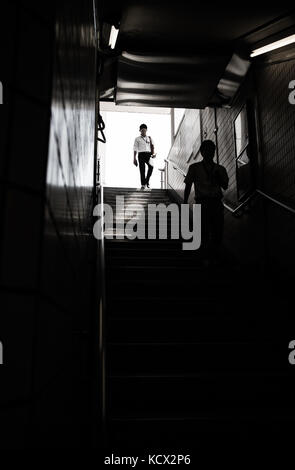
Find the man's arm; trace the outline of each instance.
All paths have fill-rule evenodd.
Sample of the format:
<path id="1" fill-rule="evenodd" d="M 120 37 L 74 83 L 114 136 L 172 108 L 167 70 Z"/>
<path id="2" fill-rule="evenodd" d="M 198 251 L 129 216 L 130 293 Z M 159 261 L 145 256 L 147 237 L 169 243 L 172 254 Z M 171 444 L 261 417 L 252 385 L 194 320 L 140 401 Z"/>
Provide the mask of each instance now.
<path id="1" fill-rule="evenodd" d="M 193 181 L 193 172 L 192 165 L 191 165 L 188 170 L 188 172 L 184 180 L 185 185 L 184 196 L 184 203 L 185 205 L 188 201 L 189 196 L 190 194 Z"/>
<path id="2" fill-rule="evenodd" d="M 184 204 L 187 204 L 190 193 L 191 192 L 192 182 L 187 182 L 185 186 L 184 195 Z"/>
<path id="3" fill-rule="evenodd" d="M 226 170 L 223 166 L 222 168 L 221 166 L 219 174 L 219 179 L 220 185 L 225 191 L 228 188 L 229 178 Z"/>
<path id="4" fill-rule="evenodd" d="M 136 167 L 138 164 L 137 159 L 136 161 L 136 157 L 138 150 L 138 146 L 137 139 L 135 139 L 134 144 L 134 151 L 133 162 Z"/>
<path id="5" fill-rule="evenodd" d="M 150 137 L 151 147 L 151 154 L 154 155 L 155 153 L 155 148 L 153 139 Z"/>
<path id="6" fill-rule="evenodd" d="M 133 162 L 136 167 L 138 164 L 136 157 L 137 153 L 136 149 L 135 151 L 134 149 L 134 153 Z"/>

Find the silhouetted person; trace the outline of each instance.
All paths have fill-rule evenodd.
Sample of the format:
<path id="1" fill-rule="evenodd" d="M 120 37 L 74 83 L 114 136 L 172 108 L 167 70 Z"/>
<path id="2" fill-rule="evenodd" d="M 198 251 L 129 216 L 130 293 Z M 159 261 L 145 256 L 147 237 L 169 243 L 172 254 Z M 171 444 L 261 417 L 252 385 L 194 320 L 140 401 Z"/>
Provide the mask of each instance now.
<path id="1" fill-rule="evenodd" d="M 139 169 L 140 170 L 141 188 L 142 190 L 150 188 L 149 181 L 153 171 L 153 166 L 149 164 L 149 160 L 154 153 L 154 144 L 150 136 L 146 136 L 147 128 L 146 124 L 141 124 L 139 129 L 140 131 L 140 136 L 136 137 L 134 143 L 134 165 L 138 165 L 136 158 L 136 154 L 138 153 Z M 148 167 L 147 175 L 145 177 L 145 167 L 146 163 Z"/>
<path id="2" fill-rule="evenodd" d="M 213 161 L 215 152 L 215 145 L 213 141 L 209 140 L 204 140 L 199 150 L 204 160 L 190 165 L 187 175 L 184 180 L 185 184 L 184 199 L 184 203 L 188 202 L 192 184 L 194 183 L 195 195 L 195 199 L 196 203 L 201 204 L 201 221 L 202 247 L 204 250 L 204 257 L 209 261 L 218 261 L 223 235 L 224 217 L 224 207 L 222 201 L 223 194 L 222 191 L 228 188 L 228 175 L 226 169 Z"/>

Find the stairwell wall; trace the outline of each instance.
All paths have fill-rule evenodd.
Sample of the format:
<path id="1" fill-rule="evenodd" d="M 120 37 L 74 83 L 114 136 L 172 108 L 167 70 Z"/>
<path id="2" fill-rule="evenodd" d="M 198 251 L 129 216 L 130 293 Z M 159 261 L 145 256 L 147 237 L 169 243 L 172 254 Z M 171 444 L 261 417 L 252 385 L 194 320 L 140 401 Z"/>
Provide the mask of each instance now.
<path id="1" fill-rule="evenodd" d="M 277 58 L 275 54 L 271 54 L 253 64 L 231 108 L 216 108 L 216 116 L 212 107 L 201 110 L 187 110 L 183 121 L 170 152 L 169 158 L 186 173 L 192 160 L 197 162 L 200 158 L 199 154 L 189 160 L 190 155 L 188 149 L 197 148 L 202 140 L 211 139 L 215 142 L 217 137 L 219 163 L 225 166 L 229 175 L 229 188 L 224 194 L 226 200 L 234 207 L 238 205 L 236 174 L 234 133 L 234 120 L 245 102 L 252 109 L 250 126 L 256 131 L 252 133 L 253 145 L 253 169 L 254 185 L 280 201 L 294 207 L 294 191 L 295 107 L 288 102 L 289 83 L 294 77 L 294 49 L 287 51 L 286 57 Z M 225 245 L 244 264 L 261 268 L 265 267 L 276 272 L 283 270 L 291 275 L 295 259 L 294 250 L 295 217 L 271 202 L 258 198 L 251 209 L 240 218 L 235 218 L 225 209 Z M 182 199 L 184 188 L 183 177 L 173 169 L 169 165 L 169 187 Z M 180 143 L 186 141 L 186 145 L 182 148 Z M 192 194 L 189 202 L 193 202 Z"/>
<path id="2" fill-rule="evenodd" d="M 89 444 L 91 423 L 96 417 L 91 409 L 92 399 L 93 316 L 96 305 L 95 269 L 97 245 L 92 233 L 93 180 L 95 127 L 95 49 L 93 1 L 82 2 L 7 2 L 1 33 L 5 33 L 6 52 L 1 58 L 4 104 L 0 106 L 1 124 L 1 191 L 0 195 L 1 301 L 0 338 L 4 348 L 4 364 L 1 368 L 0 411 L 1 429 L 5 431 L 0 444 L 0 448 L 67 448 L 82 447 Z"/>

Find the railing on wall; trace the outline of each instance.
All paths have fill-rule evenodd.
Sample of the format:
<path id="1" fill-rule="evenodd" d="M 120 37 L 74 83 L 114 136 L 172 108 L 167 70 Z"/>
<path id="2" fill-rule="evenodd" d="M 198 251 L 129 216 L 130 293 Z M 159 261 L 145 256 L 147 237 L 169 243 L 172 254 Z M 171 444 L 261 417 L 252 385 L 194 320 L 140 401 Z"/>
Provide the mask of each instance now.
<path id="1" fill-rule="evenodd" d="M 264 198 L 293 214 L 295 214 L 295 209 L 287 205 L 267 194 L 259 189 L 255 189 L 242 203 L 235 207 L 231 207 L 227 202 L 223 202 L 224 207 L 234 216 L 238 216 L 242 214 L 242 210 L 249 204 L 254 197 L 258 195 Z M 167 171 L 167 165 L 170 165 L 183 176 L 185 177 L 186 173 L 182 170 L 173 162 L 165 158 L 165 171 Z"/>
<path id="2" fill-rule="evenodd" d="M 166 163 L 171 165 L 171 166 L 185 177 L 186 175 L 186 173 L 182 170 L 174 163 L 171 161 L 167 159 L 164 159 L 164 160 Z"/>
<path id="3" fill-rule="evenodd" d="M 247 206 L 256 195 L 256 194 L 257 193 L 253 192 L 240 204 L 236 207 L 232 207 L 224 201 L 223 202 L 223 206 L 234 216 L 238 216 L 242 214 L 242 210 Z"/>
<path id="4" fill-rule="evenodd" d="M 295 209 L 285 204 L 280 201 L 277 200 L 271 196 L 262 191 L 258 189 L 257 188 L 256 193 L 257 193 L 266 199 L 267 199 L 272 202 L 286 210 L 290 212 L 291 213 L 295 214 Z"/>

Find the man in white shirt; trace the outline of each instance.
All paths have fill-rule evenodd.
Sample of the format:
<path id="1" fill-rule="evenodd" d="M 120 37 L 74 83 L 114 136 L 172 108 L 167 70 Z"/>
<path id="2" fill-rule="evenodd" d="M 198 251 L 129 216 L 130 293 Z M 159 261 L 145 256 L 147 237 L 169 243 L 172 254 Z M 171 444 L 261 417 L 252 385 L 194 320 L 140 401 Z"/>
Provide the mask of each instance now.
<path id="1" fill-rule="evenodd" d="M 149 160 L 154 154 L 154 145 L 151 137 L 146 135 L 147 131 L 147 127 L 146 124 L 141 124 L 139 129 L 140 131 L 140 136 L 136 137 L 134 143 L 134 158 L 133 162 L 135 166 L 139 166 L 141 182 L 141 188 L 142 190 L 150 188 L 149 183 L 150 178 L 153 171 L 153 166 L 149 164 Z M 145 163 L 148 167 L 147 175 L 145 177 Z M 136 156 L 138 153 L 138 161 L 137 163 Z"/>

